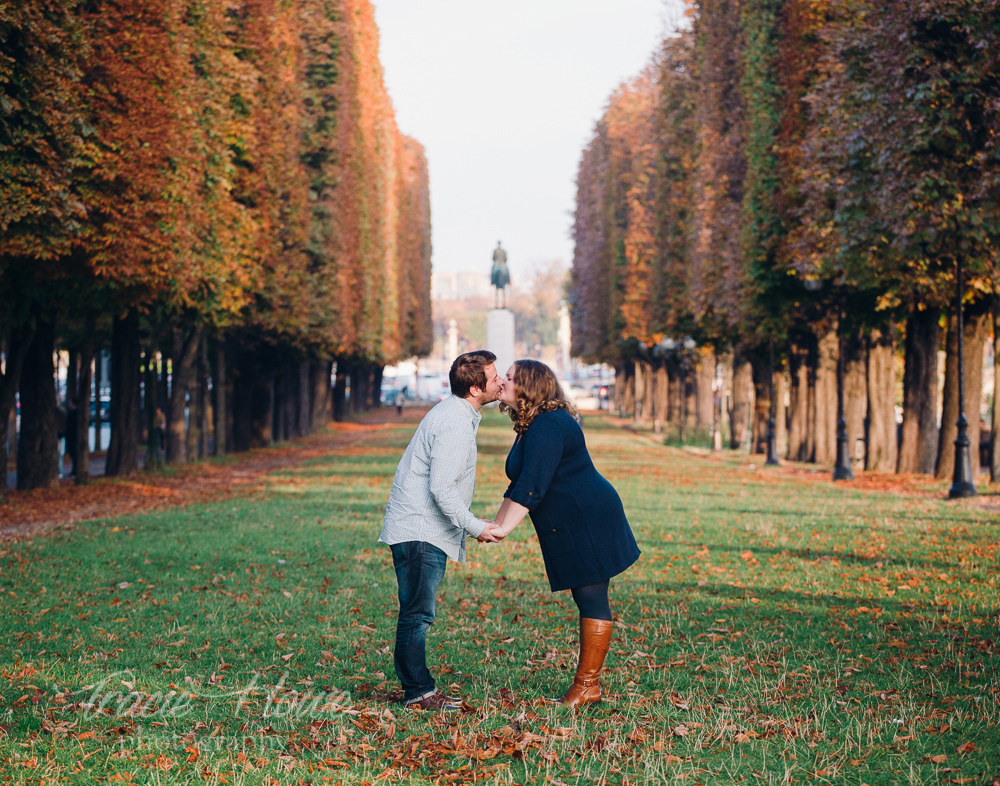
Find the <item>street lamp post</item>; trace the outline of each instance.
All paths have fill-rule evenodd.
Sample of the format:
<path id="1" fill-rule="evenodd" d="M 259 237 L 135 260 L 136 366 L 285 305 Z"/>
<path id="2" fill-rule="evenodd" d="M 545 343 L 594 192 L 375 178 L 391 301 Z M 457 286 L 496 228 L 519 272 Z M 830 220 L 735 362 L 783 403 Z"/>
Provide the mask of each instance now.
<path id="1" fill-rule="evenodd" d="M 770 413 L 767 432 L 767 458 L 764 466 L 779 466 L 780 464 L 777 454 L 776 435 L 776 407 L 774 377 L 774 344 L 772 338 L 769 345 L 770 365 Z"/>
<path id="2" fill-rule="evenodd" d="M 843 329 L 844 311 L 843 304 L 841 304 L 838 325 L 838 358 L 837 381 L 837 408 L 838 406 L 836 463 L 833 473 L 833 480 L 853 480 L 854 476 L 851 467 L 849 451 L 849 439 L 844 411 L 844 352 Z"/>
<path id="3" fill-rule="evenodd" d="M 977 492 L 973 480 L 970 452 L 970 441 L 968 435 L 968 423 L 965 413 L 964 356 L 963 292 L 963 271 L 960 257 L 956 257 L 956 301 L 957 323 L 958 397 L 959 416 L 957 422 L 957 435 L 954 442 L 955 452 L 953 482 L 949 491 L 949 498 L 960 498 L 976 496 Z"/>

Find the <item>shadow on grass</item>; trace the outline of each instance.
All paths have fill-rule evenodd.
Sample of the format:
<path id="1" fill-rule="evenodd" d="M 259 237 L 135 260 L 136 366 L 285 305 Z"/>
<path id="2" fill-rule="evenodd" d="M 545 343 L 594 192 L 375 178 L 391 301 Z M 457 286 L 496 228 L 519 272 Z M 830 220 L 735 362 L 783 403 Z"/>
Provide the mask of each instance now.
<path id="1" fill-rule="evenodd" d="M 681 596 L 688 602 L 697 602 L 700 596 L 708 596 L 722 599 L 745 601 L 755 597 L 762 602 L 778 602 L 795 608 L 812 606 L 826 610 L 855 608 L 864 606 L 881 609 L 883 614 L 906 615 L 925 619 L 949 611 L 950 607 L 937 605 L 931 601 L 906 600 L 857 595 L 813 594 L 805 592 L 749 585 L 740 588 L 724 584 L 708 584 L 704 586 L 695 586 L 680 582 L 653 582 L 635 581 L 630 583 L 636 588 L 643 587 L 651 596 L 668 593 Z M 753 616 L 767 616 L 767 606 L 754 606 Z M 772 613 L 783 614 L 787 609 L 774 609 Z M 983 629 L 995 631 L 999 628 L 994 625 Z M 622 593 L 620 585 L 615 594 L 620 597 Z M 921 619 L 915 619 L 914 624 L 920 623 Z"/>
<path id="2" fill-rule="evenodd" d="M 693 548 L 706 548 L 712 551 L 725 551 L 732 552 L 747 548 L 755 554 L 785 555 L 808 562 L 814 562 L 818 560 L 836 560 L 843 563 L 873 567 L 880 561 L 886 570 L 891 569 L 888 563 L 904 561 L 915 567 L 924 566 L 928 567 L 954 569 L 961 567 L 956 563 L 930 559 L 923 559 L 910 553 L 902 554 L 889 551 L 873 556 L 865 556 L 847 552 L 816 550 L 807 547 L 803 548 L 773 547 L 751 544 L 744 546 L 738 546 L 700 541 L 673 540 L 672 544 L 676 546 L 687 546 Z"/>

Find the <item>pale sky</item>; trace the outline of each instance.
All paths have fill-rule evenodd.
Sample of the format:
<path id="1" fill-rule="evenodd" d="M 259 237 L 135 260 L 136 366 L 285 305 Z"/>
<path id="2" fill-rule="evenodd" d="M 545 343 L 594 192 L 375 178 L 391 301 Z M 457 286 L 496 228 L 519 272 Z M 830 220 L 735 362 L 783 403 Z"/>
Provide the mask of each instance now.
<path id="1" fill-rule="evenodd" d="M 493 247 L 502 239 L 513 279 L 527 275 L 540 263 L 559 258 L 568 268 L 572 261 L 571 227 L 578 159 L 612 91 L 624 80 L 637 74 L 651 57 L 666 30 L 675 30 L 681 19 L 682 0 L 510 0 L 487 3 L 480 0 L 373 0 L 381 36 L 381 61 L 400 130 L 424 144 L 429 162 L 434 270 L 489 272 Z"/>

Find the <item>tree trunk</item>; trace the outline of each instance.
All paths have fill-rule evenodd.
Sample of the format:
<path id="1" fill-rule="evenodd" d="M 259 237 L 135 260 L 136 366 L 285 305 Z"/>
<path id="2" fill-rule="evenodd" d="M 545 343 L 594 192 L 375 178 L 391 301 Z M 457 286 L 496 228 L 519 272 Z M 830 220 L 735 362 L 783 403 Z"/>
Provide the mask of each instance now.
<path id="1" fill-rule="evenodd" d="M 272 404 L 272 426 L 274 442 L 278 443 L 286 441 L 288 437 L 285 427 L 285 407 L 288 396 L 286 366 L 284 359 L 280 359 L 275 365 L 273 372 L 273 388 L 274 392 Z"/>
<path id="2" fill-rule="evenodd" d="M 138 469 L 138 449 L 140 434 L 139 409 L 141 350 L 139 332 L 139 312 L 132 308 L 124 318 L 115 317 L 113 321 L 112 337 L 110 418 L 111 426 L 111 435 L 106 459 L 105 476 L 124 476 L 132 473 Z"/>
<path id="3" fill-rule="evenodd" d="M 809 363 L 807 377 L 806 406 L 806 426 L 805 461 L 811 462 L 815 460 L 816 450 L 816 442 L 817 382 L 819 366 L 819 337 L 814 335 L 808 358 Z"/>
<path id="4" fill-rule="evenodd" d="M 680 364 L 676 360 L 672 359 L 667 361 L 666 367 L 668 376 L 668 421 L 677 429 L 683 429 L 683 406 L 684 402 L 683 387 L 683 376 Z"/>
<path id="5" fill-rule="evenodd" d="M 623 417 L 630 417 L 635 415 L 635 366 L 633 361 L 627 361 L 621 365 L 623 372 L 621 376 L 621 398 L 619 415 Z M 618 387 L 616 379 L 616 388 Z"/>
<path id="6" fill-rule="evenodd" d="M 86 485 L 90 479 L 90 456 L 89 443 L 90 409 L 93 379 L 93 368 L 95 356 L 95 346 L 93 336 L 96 328 L 94 315 L 90 312 L 85 319 L 85 336 L 79 348 L 79 372 L 77 384 L 77 452 L 75 468 L 75 485 Z"/>
<path id="7" fill-rule="evenodd" d="M 735 354 L 733 362 L 732 410 L 730 415 L 731 429 L 730 448 L 739 449 L 745 446 L 749 437 L 750 413 L 750 390 L 754 379 L 750 360 Z"/>
<path id="8" fill-rule="evenodd" d="M 724 435 L 731 432 L 731 405 L 733 385 L 733 357 L 731 353 L 727 352 L 718 357 L 718 364 L 720 371 L 720 389 L 718 393 L 717 410 L 717 421 L 714 425 L 717 432 L 713 435 L 713 449 L 722 450 L 724 442 Z"/>
<path id="9" fill-rule="evenodd" d="M 844 411 L 847 427 L 849 455 L 853 463 L 856 458 L 864 459 L 864 453 L 858 455 L 858 440 L 866 440 L 867 379 L 865 345 L 858 331 L 844 338 Z"/>
<path id="10" fill-rule="evenodd" d="M 357 366 L 358 394 L 358 411 L 362 413 L 366 412 L 370 409 L 371 387 L 371 369 L 368 361 L 360 361 Z"/>
<path id="11" fill-rule="evenodd" d="M 270 446 L 274 441 L 272 412 L 274 408 L 274 376 L 272 363 L 264 362 L 264 358 L 258 358 L 256 365 L 256 372 L 252 379 L 250 448 L 258 448 Z"/>
<path id="12" fill-rule="evenodd" d="M 26 326 L 10 328 L 6 336 L 0 333 L 0 339 L 6 338 L 5 344 L 2 348 L 4 352 L 5 366 L 0 375 L 0 473 L 0 500 L 7 488 L 7 474 L 10 440 L 16 428 L 16 418 L 14 407 L 27 351 L 34 337 L 34 329 Z"/>
<path id="13" fill-rule="evenodd" d="M 838 345 L 839 341 L 837 325 L 825 329 L 824 333 L 819 339 L 817 349 L 817 363 L 815 385 L 815 404 L 813 426 L 815 441 L 813 461 L 819 464 L 834 464 L 836 455 L 837 399 L 837 369 L 839 353 Z"/>
<path id="14" fill-rule="evenodd" d="M 200 457 L 207 457 L 209 453 L 209 432 L 211 419 L 209 414 L 210 402 L 209 386 L 210 370 L 208 351 L 208 339 L 207 334 L 203 333 L 200 344 L 199 375 L 199 428 L 200 440 L 198 448 Z"/>
<path id="15" fill-rule="evenodd" d="M 348 364 L 342 359 L 337 359 L 336 364 L 336 372 L 332 396 L 332 413 L 334 421 L 339 422 L 343 421 L 347 410 L 346 401 L 346 392 L 348 376 Z"/>
<path id="16" fill-rule="evenodd" d="M 233 353 L 232 382 L 233 387 L 232 400 L 232 415 L 233 425 L 231 442 L 227 443 L 229 451 L 238 452 L 248 451 L 251 447 L 252 438 L 253 380 L 257 374 L 255 353 L 244 344 L 239 344 Z"/>
<path id="17" fill-rule="evenodd" d="M 285 429 L 288 438 L 296 437 L 305 435 L 299 429 L 299 408 L 301 400 L 301 394 L 299 388 L 300 375 L 299 370 L 300 363 L 289 357 L 285 365 L 286 382 Z"/>
<path id="18" fill-rule="evenodd" d="M 696 378 L 693 363 L 690 359 L 683 364 L 684 420 L 684 427 L 686 439 L 691 440 L 697 428 L 697 401 Z"/>
<path id="19" fill-rule="evenodd" d="M 648 372 L 648 413 L 649 419 L 652 424 L 653 434 L 660 434 L 662 430 L 662 420 L 660 416 L 658 396 L 659 392 L 657 375 L 660 364 L 659 360 L 654 359 L 649 365 Z"/>
<path id="20" fill-rule="evenodd" d="M 779 366 L 775 372 L 776 424 L 775 422 L 776 436 L 776 451 L 778 456 L 786 455 L 788 448 L 788 431 L 786 409 L 786 400 L 788 389 L 787 377 L 783 369 Z"/>
<path id="21" fill-rule="evenodd" d="M 161 402 L 159 398 L 159 363 L 157 345 L 155 338 L 150 343 L 147 349 L 144 392 L 145 390 L 145 416 L 147 431 L 147 438 L 145 464 L 145 470 L 152 470 L 161 464 L 162 453 L 161 436 L 157 427 L 158 412 L 161 408 Z"/>
<path id="22" fill-rule="evenodd" d="M 767 453 L 767 442 L 768 422 L 770 418 L 771 402 L 770 390 L 771 384 L 769 359 L 762 358 L 759 352 L 755 352 L 751 361 L 751 365 L 754 390 L 754 408 L 752 432 L 753 446 L 752 452 L 762 454 Z"/>
<path id="23" fill-rule="evenodd" d="M 972 462 L 973 480 L 980 472 L 979 445 L 982 387 L 982 356 L 987 333 L 988 301 L 982 300 L 968 305 L 965 309 L 963 334 L 965 379 L 965 412 L 968 423 L 968 432 Z M 954 441 L 957 434 L 958 405 L 957 364 L 957 317 L 951 313 L 948 322 L 948 334 L 946 344 L 946 359 L 941 428 L 936 473 L 937 478 L 949 478 L 953 476 L 955 452 Z"/>
<path id="24" fill-rule="evenodd" d="M 938 348 L 940 340 L 940 310 L 936 308 L 914 309 L 906 323 L 902 436 L 896 472 L 934 474 L 937 459 L 939 431 L 937 418 L 938 410 Z"/>
<path id="25" fill-rule="evenodd" d="M 68 358 L 66 380 L 66 402 L 76 402 L 78 394 L 79 366 L 79 349 L 75 347 L 68 350 Z"/>
<path id="26" fill-rule="evenodd" d="M 954 441 L 957 431 L 956 421 L 958 416 L 957 361 L 957 319 L 954 313 L 949 311 L 946 324 L 945 351 L 946 352 L 941 418 L 938 445 L 938 453 L 935 466 L 935 477 L 940 478 L 948 478 L 953 475 L 954 465 Z"/>
<path id="27" fill-rule="evenodd" d="M 298 414 L 299 418 L 298 427 L 299 434 L 307 435 L 313 430 L 313 409 L 311 399 L 311 395 L 313 387 L 311 376 L 312 364 L 307 360 L 301 360 L 298 365 L 298 387 L 299 395 Z"/>
<path id="28" fill-rule="evenodd" d="M 810 341 L 803 339 L 790 342 L 789 349 L 789 428 L 787 458 L 793 461 L 809 461 L 810 455 L 808 450 L 810 375 Z"/>
<path id="29" fill-rule="evenodd" d="M 311 413 L 310 430 L 315 430 L 326 427 L 333 418 L 333 388 L 331 384 L 331 380 L 333 369 L 333 361 L 325 359 L 310 365 L 311 386 Z M 343 389 L 341 395 L 341 418 L 343 407 Z"/>
<path id="30" fill-rule="evenodd" d="M 984 424 L 982 411 L 983 399 L 983 359 L 990 326 L 990 300 L 984 298 L 977 303 L 970 304 L 964 339 L 965 345 L 966 414 L 968 421 L 968 434 L 970 441 L 970 453 L 974 479 L 982 475 L 982 456 L 981 435 Z"/>
<path id="31" fill-rule="evenodd" d="M 893 327 L 891 323 L 883 330 L 874 330 L 868 339 L 867 366 L 867 385 L 868 407 L 866 450 L 866 470 L 894 472 L 898 460 L 897 427 L 895 413 L 895 371 L 894 366 L 895 344 Z"/>
<path id="32" fill-rule="evenodd" d="M 356 361 L 351 361 L 348 367 L 348 372 L 350 389 L 349 406 L 351 413 L 358 413 L 362 411 L 363 404 L 362 403 L 364 394 L 361 389 L 362 385 L 361 379 L 362 375 L 362 371 L 361 364 Z"/>
<path id="33" fill-rule="evenodd" d="M 991 482 L 995 483 L 1000 482 L 1000 443 L 998 443 L 998 434 L 1000 434 L 1000 403 L 997 398 L 1000 394 L 1000 295 L 994 295 L 993 302 L 993 330 L 994 342 L 993 346 L 994 368 L 994 393 L 991 426 L 990 470 Z"/>
<path id="34" fill-rule="evenodd" d="M 201 434 L 200 426 L 201 422 L 201 416 L 200 401 L 201 397 L 200 380 L 202 375 L 200 365 L 200 355 L 201 337 L 194 349 L 195 357 L 193 361 L 188 383 L 188 425 L 185 444 L 186 461 L 195 461 L 198 456 L 198 445 Z"/>
<path id="35" fill-rule="evenodd" d="M 220 336 L 216 347 L 215 360 L 215 365 L 213 369 L 214 419 L 215 455 L 220 456 L 225 455 L 229 447 L 228 438 L 228 426 L 229 408 L 227 404 L 227 393 L 228 389 L 227 370 L 226 343 L 225 338 Z"/>
<path id="36" fill-rule="evenodd" d="M 651 420 L 651 409 L 650 394 L 651 390 L 650 367 L 646 361 L 637 358 L 634 363 L 635 395 L 635 415 L 637 421 L 643 422 Z"/>
<path id="37" fill-rule="evenodd" d="M 384 367 L 381 363 L 372 366 L 370 393 L 370 409 L 378 409 L 381 405 L 381 388 L 384 371 Z"/>
<path id="38" fill-rule="evenodd" d="M 188 461 L 187 448 L 185 414 L 186 399 L 203 327 L 199 325 L 190 329 L 185 336 L 183 329 L 175 327 L 171 330 L 172 340 L 171 386 L 167 422 L 167 444 L 166 459 L 168 463 L 182 463 Z"/>
<path id="39" fill-rule="evenodd" d="M 39 313 L 36 318 L 36 329 L 24 356 L 20 379 L 21 422 L 17 458 L 17 489 L 58 488 L 58 442 L 56 418 L 57 401 L 53 382 L 55 370 L 53 364 L 55 333 L 54 321 L 49 315 Z"/>
<path id="40" fill-rule="evenodd" d="M 714 418 L 714 392 L 713 388 L 716 374 L 716 364 L 715 355 L 712 349 L 708 347 L 703 347 L 698 350 L 695 370 L 696 406 L 696 421 L 699 428 L 703 430 L 711 429 Z"/>
<path id="41" fill-rule="evenodd" d="M 654 424 L 654 429 L 657 434 L 661 433 L 664 425 L 669 420 L 669 379 L 665 361 L 659 360 L 655 365 L 652 375 L 652 404 Z"/>

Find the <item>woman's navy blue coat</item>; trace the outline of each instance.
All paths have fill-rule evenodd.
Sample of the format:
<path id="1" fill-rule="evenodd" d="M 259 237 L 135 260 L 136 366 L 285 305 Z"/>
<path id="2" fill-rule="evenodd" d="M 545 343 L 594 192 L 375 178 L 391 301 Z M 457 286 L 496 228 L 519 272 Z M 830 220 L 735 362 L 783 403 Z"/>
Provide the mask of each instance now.
<path id="1" fill-rule="evenodd" d="M 638 559 L 640 553 L 624 512 L 621 500 L 614 488 L 593 466 L 580 425 L 567 411 L 559 409 L 537 416 L 523 435 L 515 441 L 508 455 L 505 470 L 511 482 L 504 496 L 528 509 L 539 540 L 552 592 L 605 581 L 624 571 Z"/>

